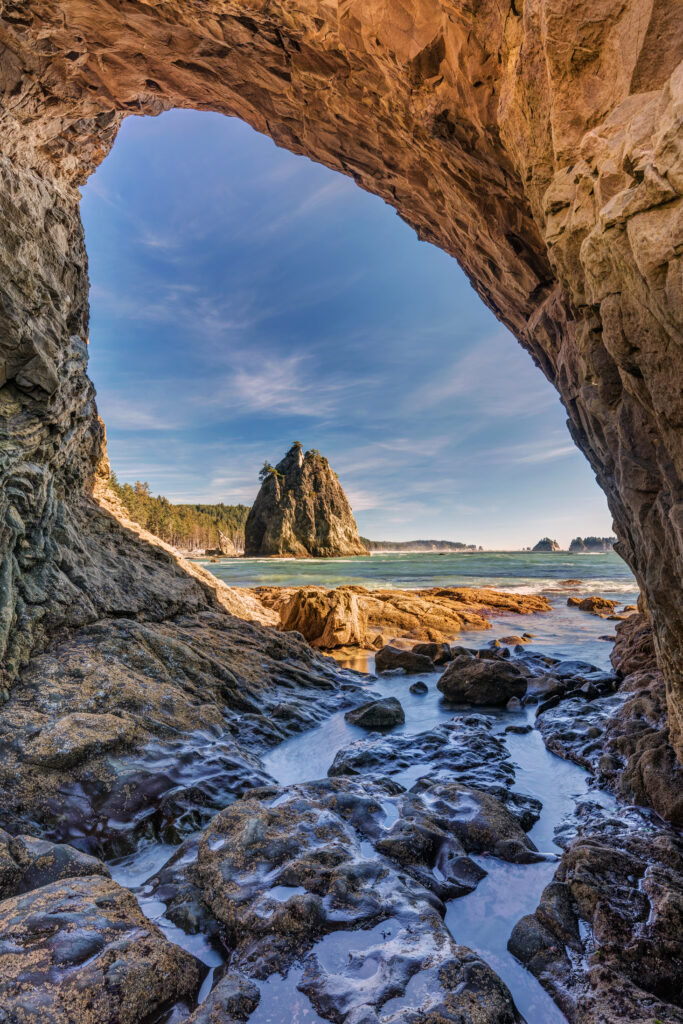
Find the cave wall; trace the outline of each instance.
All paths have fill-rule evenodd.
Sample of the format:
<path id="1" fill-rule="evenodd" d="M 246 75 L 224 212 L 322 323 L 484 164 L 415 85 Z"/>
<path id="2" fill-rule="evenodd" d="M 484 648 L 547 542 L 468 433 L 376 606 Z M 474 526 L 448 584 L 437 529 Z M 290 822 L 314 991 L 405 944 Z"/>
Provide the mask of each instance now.
<path id="1" fill-rule="evenodd" d="M 29 656 L 58 629 L 114 612 L 155 615 L 203 602 L 195 585 L 184 587 L 175 569 L 168 569 L 172 598 L 151 597 L 144 573 L 136 572 L 114 516 L 103 514 L 89 498 L 104 456 L 104 437 L 87 374 L 87 263 L 78 208 L 80 186 L 109 151 L 123 117 L 186 106 L 239 116 L 280 144 L 348 175 L 392 205 L 417 233 L 456 257 L 482 299 L 517 338 L 561 395 L 573 438 L 589 460 L 609 501 L 622 554 L 635 571 L 654 625 L 660 661 L 667 679 L 670 722 L 679 757 L 683 752 L 683 394 L 681 312 L 683 305 L 683 165 L 680 142 L 683 107 L 683 22 L 675 0 L 445 0 L 83 0 L 8 0 L 0 5 L 1 162 L 0 359 L 0 685 L 6 689 Z"/>

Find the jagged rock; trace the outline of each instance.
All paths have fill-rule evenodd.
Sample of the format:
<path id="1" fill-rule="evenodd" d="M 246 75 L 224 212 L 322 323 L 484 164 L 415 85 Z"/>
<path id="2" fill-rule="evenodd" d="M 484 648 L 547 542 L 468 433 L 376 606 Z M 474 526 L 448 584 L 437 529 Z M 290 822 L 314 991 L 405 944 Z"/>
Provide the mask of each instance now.
<path id="1" fill-rule="evenodd" d="M 412 650 L 404 650 L 388 645 L 377 652 L 375 659 L 376 670 L 381 673 L 400 669 L 410 674 L 412 673 L 431 672 L 435 666 L 429 657 L 423 654 L 417 653 Z"/>
<path id="2" fill-rule="evenodd" d="M 680 925 L 683 908 L 683 849 L 677 837 L 647 825 L 634 833 L 620 821 L 608 818 L 584 830 L 564 854 L 553 881 L 545 889 L 536 912 L 521 919 L 515 927 L 508 943 L 509 950 L 530 969 L 563 1009 L 572 1024 L 643 1024 L 657 1020 L 681 1024 L 683 1020 L 680 979 L 683 968 L 683 942 Z"/>
<path id="3" fill-rule="evenodd" d="M 619 602 L 593 595 L 582 599 L 573 597 L 569 597 L 566 604 L 571 607 L 576 607 L 583 611 L 587 611 L 597 615 L 602 615 L 613 612 Z"/>
<path id="4" fill-rule="evenodd" d="M 405 649 L 414 649 L 416 653 L 435 652 L 440 665 L 449 660 L 451 651 L 443 636 L 453 636 L 464 629 L 490 629 L 489 613 L 533 614 L 551 610 L 548 598 L 538 595 L 521 595 L 484 588 L 434 588 L 419 590 L 370 590 L 361 586 L 347 585 L 332 589 L 311 586 L 302 588 L 260 587 L 250 592 L 266 611 L 277 611 L 282 629 L 300 632 L 315 647 L 331 649 L 341 646 L 358 646 L 377 649 L 378 638 L 387 634 L 395 637 L 394 646 L 399 646 L 398 637 L 406 639 Z M 414 644 L 414 640 L 430 640 L 425 644 Z"/>
<path id="5" fill-rule="evenodd" d="M 157 927 L 144 917 L 133 894 L 108 879 L 94 876 L 63 879 L 0 902 L 0 946 L 5 954 L 0 959 L 0 988 L 2 992 L 2 1012 L 8 1021 L 39 1021 L 43 1024 L 66 1024 L 73 1021 L 95 1021 L 99 1024 L 138 1024 L 182 996 L 191 1000 L 198 988 L 203 971 L 193 956 L 168 941 Z"/>
<path id="6" fill-rule="evenodd" d="M 436 685 L 447 700 L 457 703 L 480 705 L 505 705 L 511 698 L 524 696 L 527 688 L 527 680 L 517 666 L 499 661 L 472 659 L 459 655 L 447 667 Z"/>
<path id="7" fill-rule="evenodd" d="M 266 476 L 248 516 L 245 528 L 245 556 L 332 557 L 369 554 L 360 539 L 350 506 L 336 475 L 325 458 L 315 451 L 304 452 L 299 444 L 294 444 L 280 462 Z"/>
<path id="8" fill-rule="evenodd" d="M 101 875 L 109 878 L 109 869 L 99 860 L 68 845 L 54 843 L 27 835 L 11 836 L 0 828 L 0 900 L 38 888 L 61 879 L 89 875 Z"/>
<path id="9" fill-rule="evenodd" d="M 396 698 L 390 697 L 369 702 L 347 712 L 344 717 L 348 722 L 368 729 L 379 729 L 390 728 L 405 722 L 405 714 L 402 706 Z"/>

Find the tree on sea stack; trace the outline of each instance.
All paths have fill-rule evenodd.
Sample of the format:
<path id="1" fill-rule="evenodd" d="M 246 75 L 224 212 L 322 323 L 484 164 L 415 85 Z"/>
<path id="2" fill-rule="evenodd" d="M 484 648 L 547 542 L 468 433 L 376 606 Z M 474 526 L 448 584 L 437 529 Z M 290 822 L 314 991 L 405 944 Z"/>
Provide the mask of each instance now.
<path id="1" fill-rule="evenodd" d="M 261 487 L 247 519 L 245 530 L 245 556 L 333 557 L 369 554 L 360 539 L 351 508 L 337 477 L 325 457 L 316 450 L 304 451 L 300 442 L 294 442 L 282 460 L 274 468 L 266 460 L 259 474 Z"/>

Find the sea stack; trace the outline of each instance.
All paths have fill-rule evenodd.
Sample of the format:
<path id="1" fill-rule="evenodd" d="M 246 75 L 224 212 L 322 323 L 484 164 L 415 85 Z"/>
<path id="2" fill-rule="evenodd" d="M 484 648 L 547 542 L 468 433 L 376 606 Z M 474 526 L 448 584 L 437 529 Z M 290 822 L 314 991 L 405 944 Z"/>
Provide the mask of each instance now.
<path id="1" fill-rule="evenodd" d="M 559 552 L 561 549 L 557 541 L 545 536 L 532 549 L 533 552 Z"/>
<path id="2" fill-rule="evenodd" d="M 265 464 L 261 472 L 262 486 L 250 511 L 245 528 L 245 556 L 333 557 L 364 555 L 369 553 L 361 542 L 351 508 L 337 477 L 325 457 L 315 450 L 304 452 L 300 443 L 296 441 L 276 467 Z"/>

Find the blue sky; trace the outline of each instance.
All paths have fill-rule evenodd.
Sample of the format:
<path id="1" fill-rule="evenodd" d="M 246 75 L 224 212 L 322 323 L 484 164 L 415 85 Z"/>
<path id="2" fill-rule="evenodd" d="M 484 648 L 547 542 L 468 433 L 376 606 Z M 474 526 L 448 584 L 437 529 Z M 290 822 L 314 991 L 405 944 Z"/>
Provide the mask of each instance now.
<path id="1" fill-rule="evenodd" d="M 276 463 L 294 438 L 327 454 L 351 501 L 362 534 L 378 539 L 446 538 L 496 547 L 524 547 L 548 533 L 565 544 L 576 534 L 611 534 L 611 517 L 588 464 L 572 444 L 558 396 L 507 331 L 482 304 L 454 260 L 417 238 L 389 207 L 342 176 L 280 149 L 239 121 L 208 113 L 173 111 L 156 118 L 127 118 L 111 153 L 83 190 L 82 207 L 91 272 L 90 369 L 107 429 L 111 464 L 121 480 L 142 479 L 174 501 L 251 502 L 258 488 L 258 470 L 265 459 Z"/>

